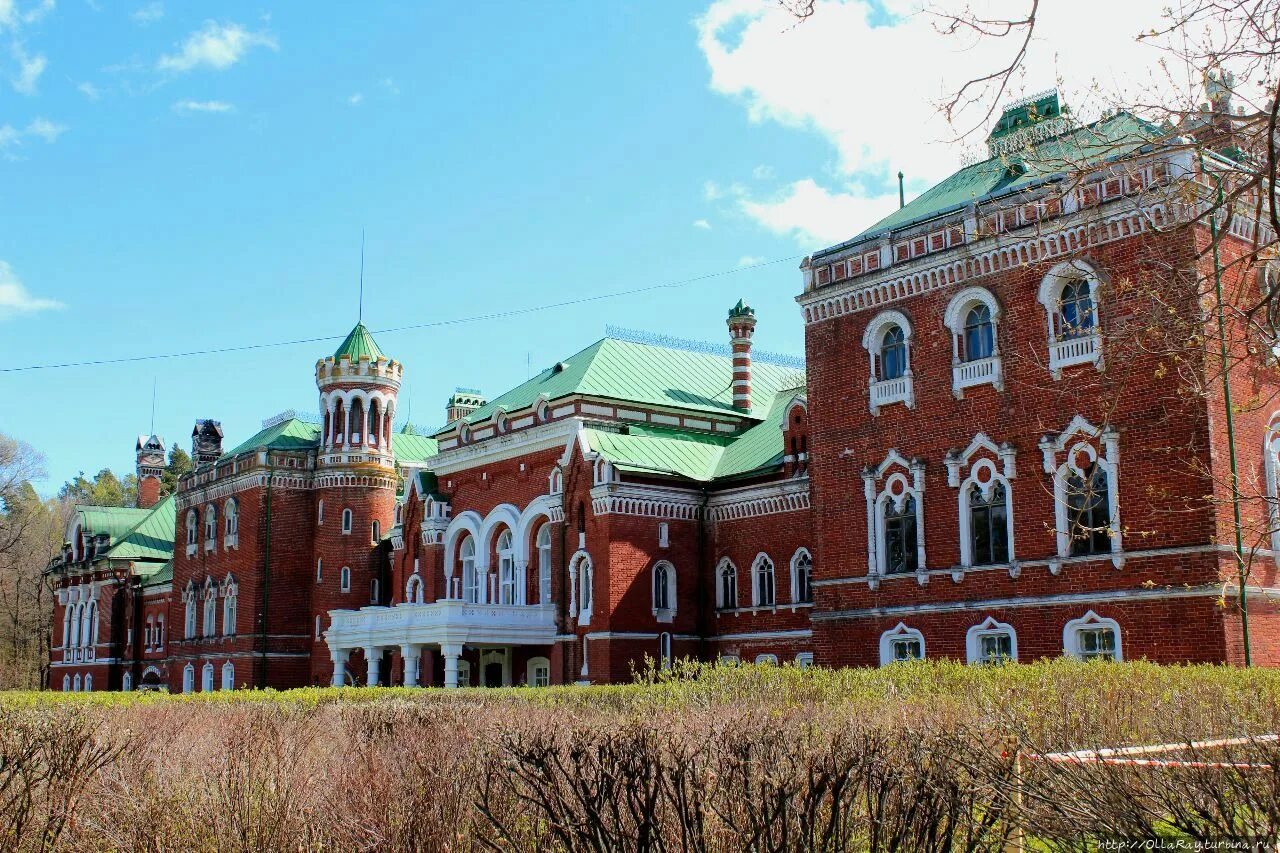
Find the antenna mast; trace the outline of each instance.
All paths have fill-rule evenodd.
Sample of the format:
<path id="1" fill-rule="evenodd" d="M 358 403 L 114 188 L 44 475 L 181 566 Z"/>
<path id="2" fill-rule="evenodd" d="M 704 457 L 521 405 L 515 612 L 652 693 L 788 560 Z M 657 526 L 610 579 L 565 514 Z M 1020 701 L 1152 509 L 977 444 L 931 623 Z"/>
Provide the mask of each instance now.
<path id="1" fill-rule="evenodd" d="M 362 323 L 363 295 L 363 279 L 365 246 L 365 230 L 362 226 L 362 235 L 360 265 L 359 288 L 358 323 Z"/>
<path id="2" fill-rule="evenodd" d="M 155 434 L 154 424 L 155 416 L 156 394 L 157 378 L 153 375 L 153 391 L 151 405 L 151 417 L 150 436 Z"/>

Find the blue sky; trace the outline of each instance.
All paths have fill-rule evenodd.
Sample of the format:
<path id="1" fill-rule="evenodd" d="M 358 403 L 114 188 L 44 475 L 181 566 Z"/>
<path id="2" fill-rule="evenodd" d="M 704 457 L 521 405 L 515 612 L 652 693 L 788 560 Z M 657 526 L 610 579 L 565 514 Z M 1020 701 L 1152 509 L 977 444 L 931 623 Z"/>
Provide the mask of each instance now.
<path id="1" fill-rule="evenodd" d="M 0 352 L 7 367 L 122 357 L 326 336 L 335 340 L 246 352 L 101 366 L 0 373 L 0 431 L 31 443 L 47 457 L 47 492 L 80 470 L 133 470 L 133 437 L 149 428 L 153 379 L 158 433 L 187 447 L 194 418 L 216 417 L 234 444 L 282 409 L 315 410 L 314 364 L 355 322 L 361 229 L 367 229 L 364 320 L 374 330 L 459 319 L 726 272 L 776 259 L 788 260 L 675 288 L 517 316 L 377 336 L 384 350 L 407 365 L 401 404 L 420 425 L 439 425 L 448 393 L 461 384 L 494 395 L 599 338 L 608 323 L 715 341 L 725 341 L 724 312 L 741 295 L 758 308 L 757 346 L 800 354 L 804 336 L 796 304 L 801 254 L 861 231 L 897 203 L 893 174 L 903 167 L 913 193 L 947 173 L 961 154 L 941 136 L 877 117 L 928 115 L 932 78 L 887 90 L 874 71 L 897 39 L 927 38 L 905 6 L 833 2 L 822 19 L 793 28 L 772 2 L 374 3 L 336 16 L 313 4 L 0 0 Z"/>

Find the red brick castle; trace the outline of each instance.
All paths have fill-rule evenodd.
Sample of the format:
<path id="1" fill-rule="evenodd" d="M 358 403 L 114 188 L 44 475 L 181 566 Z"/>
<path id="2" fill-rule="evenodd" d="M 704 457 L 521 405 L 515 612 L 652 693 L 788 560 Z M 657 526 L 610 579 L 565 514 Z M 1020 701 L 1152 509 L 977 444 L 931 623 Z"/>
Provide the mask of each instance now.
<path id="1" fill-rule="evenodd" d="M 1218 340 L 1200 290 L 1167 286 L 1178 277 L 1225 282 L 1230 299 L 1242 299 L 1255 273 L 1238 264 L 1262 228 L 1245 211 L 1214 224 L 1194 221 L 1200 200 L 1231 161 L 1194 162 L 1187 149 L 1124 113 L 1084 127 L 1070 124 L 1051 94 L 1009 108 L 990 138 L 991 158 L 963 169 L 851 240 L 814 254 L 803 262 L 807 368 L 751 349 L 756 313 L 741 300 L 729 311 L 727 348 L 612 333 L 492 400 L 461 390 L 448 401 L 447 425 L 427 436 L 394 424 L 403 368 L 358 324 L 333 355 L 316 362 L 320 417 L 281 416 L 229 451 L 216 422 L 199 421 L 192 437 L 197 469 L 160 500 L 163 439 L 138 439 L 138 508 L 77 507 L 62 557 L 50 567 L 58 584 L 52 687 L 61 690 L 161 688 L 185 691 L 316 684 L 529 685 L 624 681 L 650 657 L 873 665 L 920 656 L 976 662 L 1061 656 L 1239 663 L 1243 655 L 1225 407 L 1209 348 L 1161 349 L 1155 338 Z M 1242 500 L 1247 564 L 1253 661 L 1280 665 L 1280 614 L 1269 597 L 1276 585 L 1276 467 L 1280 427 L 1265 406 L 1232 409 L 1240 483 L 1257 485 L 1259 501 Z M 1229 372 L 1239 400 L 1265 400 L 1278 390 L 1270 352 L 1239 346 Z M 1206 248 L 1219 224 L 1224 234 L 1216 264 Z"/>

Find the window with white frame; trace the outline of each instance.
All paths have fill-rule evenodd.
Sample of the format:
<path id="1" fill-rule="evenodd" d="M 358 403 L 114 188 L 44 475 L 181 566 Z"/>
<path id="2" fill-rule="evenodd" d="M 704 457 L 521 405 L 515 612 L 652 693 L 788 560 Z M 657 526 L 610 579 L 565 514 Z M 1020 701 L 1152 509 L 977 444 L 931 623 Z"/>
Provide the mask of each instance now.
<path id="1" fill-rule="evenodd" d="M 189 581 L 183 595 L 185 606 L 184 639 L 192 639 L 196 637 L 197 625 L 197 614 L 196 610 L 197 592 L 192 582 Z"/>
<path id="2" fill-rule="evenodd" d="M 122 692 L 132 692 L 133 688 L 133 677 L 131 672 L 126 671 L 122 676 Z"/>
<path id="3" fill-rule="evenodd" d="M 1063 433 L 1054 438 L 1046 437 L 1040 441 L 1046 473 L 1054 474 L 1055 524 L 1059 558 L 1110 554 L 1114 565 L 1120 569 L 1124 563 L 1117 490 L 1118 452 L 1118 433 L 1109 426 L 1095 427 L 1078 415 Z"/>
<path id="4" fill-rule="evenodd" d="M 579 623 L 584 625 L 589 623 L 593 608 L 593 566 L 589 557 L 584 555 L 579 564 L 578 576 L 579 582 Z"/>
<path id="5" fill-rule="evenodd" d="M 195 681 L 195 670 L 193 664 L 187 663 L 183 670 L 183 674 L 182 693 L 189 694 L 194 691 Z"/>
<path id="6" fill-rule="evenodd" d="M 207 551 L 215 550 L 216 546 L 217 526 L 217 508 L 212 504 L 205 506 L 204 515 L 204 527 L 205 549 Z"/>
<path id="7" fill-rule="evenodd" d="M 206 638 L 216 636 L 217 598 L 217 588 L 211 579 L 205 585 L 204 594 L 202 636 Z"/>
<path id="8" fill-rule="evenodd" d="M 320 640 L 322 637 L 322 623 L 320 615 L 317 614 L 314 618 L 314 636 L 316 640 Z"/>
<path id="9" fill-rule="evenodd" d="M 70 647 L 71 625 L 73 608 L 68 604 L 64 609 L 64 614 L 62 640 L 62 646 L 64 649 Z"/>
<path id="10" fill-rule="evenodd" d="M 962 453 L 950 452 L 944 461 L 948 471 L 948 483 L 959 491 L 959 524 L 962 566 L 998 565 L 1013 562 L 1013 524 L 1010 480 L 1016 476 L 1015 449 L 1007 443 L 997 445 L 983 433 L 979 433 Z"/>
<path id="11" fill-rule="evenodd" d="M 923 659 L 925 655 L 925 644 L 923 634 L 918 630 L 909 628 L 900 622 L 896 627 L 883 633 L 880 640 L 880 658 L 882 666 L 897 662 Z"/>
<path id="12" fill-rule="evenodd" d="M 1011 625 L 999 622 L 992 617 L 988 617 L 983 622 L 968 629 L 966 639 L 967 661 L 972 664 L 998 664 L 1017 660 L 1017 645 L 1016 634 Z"/>
<path id="13" fill-rule="evenodd" d="M 214 689 L 214 667 L 212 663 L 205 663 L 202 668 L 201 687 L 201 692 L 212 692 Z"/>
<path id="14" fill-rule="evenodd" d="M 550 660 L 545 657 L 535 657 L 528 660 L 526 680 L 527 685 L 533 687 L 545 687 L 550 686 Z"/>
<path id="15" fill-rule="evenodd" d="M 717 607 L 721 609 L 733 609 L 737 607 L 737 572 L 736 567 L 727 557 L 720 562 L 716 572 L 717 584 Z"/>
<path id="16" fill-rule="evenodd" d="M 1265 490 L 1267 499 L 1270 542 L 1274 560 L 1280 566 L 1280 412 L 1272 414 L 1265 432 L 1264 445 L 1264 464 Z"/>
<path id="17" fill-rule="evenodd" d="M 717 659 L 717 665 L 733 666 L 740 663 L 740 656 L 736 654 L 720 654 Z"/>
<path id="18" fill-rule="evenodd" d="M 988 384 L 999 390 L 1003 390 L 1003 373 L 996 332 L 996 327 L 1000 317 L 1000 307 L 994 296 L 984 288 L 972 287 L 959 292 L 950 302 L 944 316 L 944 323 L 952 333 L 953 353 L 952 381 L 953 395 L 962 399 L 965 388 Z"/>
<path id="19" fill-rule="evenodd" d="M 657 620 L 661 622 L 670 622 L 674 617 L 676 606 L 676 575 L 674 566 L 669 561 L 658 561 L 652 569 L 652 611 Z"/>
<path id="20" fill-rule="evenodd" d="M 868 529 L 875 533 L 868 540 L 868 576 L 879 576 L 923 572 L 926 568 L 923 528 L 924 463 L 917 459 L 907 460 L 893 449 L 877 468 L 863 470 L 864 492 L 867 503 Z"/>
<path id="21" fill-rule="evenodd" d="M 322 582 L 323 578 L 323 559 L 318 557 L 316 564 L 315 582 L 318 584 Z"/>
<path id="22" fill-rule="evenodd" d="M 93 688 L 93 679 L 92 672 L 84 675 L 84 691 L 88 692 L 92 692 Z"/>
<path id="23" fill-rule="evenodd" d="M 513 544 L 513 534 L 508 528 L 499 535 L 496 546 L 498 561 L 499 603 L 503 604 L 512 605 L 519 603 L 519 592 Z"/>
<path id="24" fill-rule="evenodd" d="M 536 544 L 538 559 L 539 583 L 539 604 L 551 604 L 552 558 L 552 546 L 551 527 L 550 523 L 545 523 L 539 528 L 536 540 Z"/>
<path id="25" fill-rule="evenodd" d="M 476 566 L 476 551 L 474 538 L 468 535 L 459 546 L 459 556 L 462 567 L 462 584 L 464 601 L 471 603 L 478 603 L 483 601 L 483 579 Z"/>
<path id="26" fill-rule="evenodd" d="M 74 692 L 81 692 L 82 688 L 82 681 L 81 676 L 78 672 L 74 677 L 73 684 L 73 688 Z"/>
<path id="27" fill-rule="evenodd" d="M 1063 641 L 1065 654 L 1085 660 L 1123 660 L 1120 625 L 1113 619 L 1103 618 L 1090 609 L 1085 616 L 1068 622 L 1064 628 Z"/>
<path id="28" fill-rule="evenodd" d="M 458 662 L 458 687 L 464 687 L 471 686 L 471 666 L 469 661 L 460 659 Z"/>
<path id="29" fill-rule="evenodd" d="M 317 525 L 322 525 L 324 520 L 324 502 L 322 499 L 317 502 Z"/>
<path id="30" fill-rule="evenodd" d="M 62 685 L 62 692 L 71 692 L 71 676 L 68 674 L 64 674 Z"/>
<path id="31" fill-rule="evenodd" d="M 756 557 L 752 567 L 753 607 L 773 607 L 776 602 L 776 583 L 774 565 L 767 555 L 761 553 Z"/>
<path id="32" fill-rule="evenodd" d="M 198 546 L 198 513 L 194 508 L 189 510 L 186 516 L 186 534 L 187 554 L 191 555 L 197 552 Z"/>
<path id="33" fill-rule="evenodd" d="M 793 556 L 791 563 L 791 599 L 793 603 L 812 603 L 812 569 L 813 563 L 812 558 L 808 550 L 800 547 Z"/>
<path id="34" fill-rule="evenodd" d="M 424 603 L 424 583 L 422 577 L 416 573 L 409 577 L 406 587 L 405 599 L 407 603 L 414 604 L 420 604 Z"/>
<path id="35" fill-rule="evenodd" d="M 1053 378 L 1060 379 L 1062 368 L 1084 364 L 1093 364 L 1100 372 L 1103 368 L 1102 348 L 1098 320 L 1098 299 L 1099 275 L 1093 267 L 1079 259 L 1058 264 L 1049 271 L 1040 286 L 1039 300 L 1046 310 L 1048 329 L 1049 368 Z"/>
<path id="36" fill-rule="evenodd" d="M 347 535 L 351 534 L 353 527 L 353 511 L 349 508 L 345 508 L 342 513 L 341 528 L 341 532 L 343 535 Z"/>
<path id="37" fill-rule="evenodd" d="M 83 616 L 82 633 L 81 640 L 84 647 L 91 648 L 96 645 L 99 632 L 99 624 L 97 601 L 91 598 L 86 604 Z"/>
<path id="38" fill-rule="evenodd" d="M 234 666 L 229 660 L 223 664 L 221 671 L 221 689 L 225 691 L 234 689 L 235 685 L 235 675 Z"/>
<path id="39" fill-rule="evenodd" d="M 150 618 L 148 618 L 146 625 L 144 636 L 144 648 L 149 650 L 153 647 L 154 627 L 154 621 Z"/>
<path id="40" fill-rule="evenodd" d="M 224 508 L 224 547 L 238 546 L 238 502 L 232 497 L 226 501 Z"/>
<path id="41" fill-rule="evenodd" d="M 343 566 L 340 571 L 340 591 L 344 593 L 350 592 L 351 586 L 351 568 Z"/>
<path id="42" fill-rule="evenodd" d="M 371 544 L 376 545 L 381 542 L 381 528 L 380 521 L 374 520 L 371 525 Z"/>
<path id="43" fill-rule="evenodd" d="M 236 635 L 238 587 L 234 579 L 228 577 L 223 586 L 223 635 L 232 636 Z"/>
<path id="44" fill-rule="evenodd" d="M 813 666 L 814 656 L 812 652 L 801 652 L 796 655 L 796 664 L 801 669 L 806 669 Z"/>
<path id="45" fill-rule="evenodd" d="M 878 414 L 881 407 L 900 402 L 913 409 L 915 404 L 911 360 L 912 327 L 905 315 L 895 309 L 878 314 L 866 327 L 862 343 L 870 358 L 869 403 L 871 414 Z"/>

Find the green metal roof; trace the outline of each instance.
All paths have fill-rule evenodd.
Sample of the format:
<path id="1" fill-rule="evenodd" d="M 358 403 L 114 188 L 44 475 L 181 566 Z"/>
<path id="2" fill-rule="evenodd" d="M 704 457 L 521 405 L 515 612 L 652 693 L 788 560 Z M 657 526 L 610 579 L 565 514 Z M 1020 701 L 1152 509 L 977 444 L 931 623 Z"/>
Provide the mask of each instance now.
<path id="1" fill-rule="evenodd" d="M 174 496 L 170 495 L 148 510 L 141 510 L 145 515 L 137 524 L 117 541 L 106 555 L 111 558 L 141 561 L 163 561 L 172 559 L 174 545 L 176 508 Z"/>
<path id="2" fill-rule="evenodd" d="M 715 471 L 716 478 L 732 477 L 781 466 L 785 450 L 782 431 L 788 402 L 805 392 L 802 387 L 781 391 L 776 394 L 766 419 L 738 435 L 722 454 Z"/>
<path id="3" fill-rule="evenodd" d="M 423 462 L 436 455 L 438 443 L 435 439 L 411 433 L 393 433 L 392 438 L 393 453 L 397 462 L 406 463 Z"/>
<path id="4" fill-rule="evenodd" d="M 129 532 L 151 513 L 151 509 L 141 509 L 134 507 L 125 507 L 82 505 L 76 505 L 76 513 L 80 515 L 83 528 L 94 535 L 105 533 L 109 535 L 112 543 L 117 543 Z"/>
<path id="5" fill-rule="evenodd" d="M 730 438 L 725 436 L 657 428 L 630 426 L 627 434 L 589 428 L 585 430 L 589 446 L 615 464 L 620 470 L 642 473 L 679 476 L 694 480 L 706 482 L 713 479 L 716 466 Z"/>
<path id="6" fill-rule="evenodd" d="M 826 255 L 886 231 L 931 218 L 981 200 L 1024 190 L 1053 176 L 1079 167 L 1081 163 L 1123 157 L 1150 143 L 1158 134 L 1157 128 L 1128 113 L 1119 113 L 1111 117 L 1047 140 L 1014 155 L 991 158 L 961 169 L 850 240 L 816 253 L 815 257 Z"/>
<path id="7" fill-rule="evenodd" d="M 272 426 L 265 428 L 223 455 L 224 459 L 264 447 L 279 450 L 298 450 L 310 448 L 318 445 L 321 427 L 294 417 Z"/>
<path id="8" fill-rule="evenodd" d="M 171 558 L 170 560 L 162 564 L 147 564 L 139 574 L 144 580 L 143 587 L 149 587 L 158 586 L 172 582 L 173 578 L 173 562 Z M 155 566 L 155 572 L 148 574 L 147 570 Z"/>
<path id="9" fill-rule="evenodd" d="M 540 395 L 552 400 L 576 394 L 625 402 L 670 407 L 707 413 L 740 414 L 732 406 L 732 360 L 727 356 L 697 352 L 606 337 L 494 399 L 465 418 L 469 423 L 487 420 L 500 407 L 510 411 L 529 408 Z M 752 366 L 752 399 L 770 400 L 778 389 L 804 384 L 803 371 L 757 361 Z M 755 406 L 748 416 L 763 418 L 767 410 Z"/>
<path id="10" fill-rule="evenodd" d="M 334 356 L 335 360 L 347 355 L 352 361 L 358 361 L 362 356 L 366 356 L 371 360 L 376 360 L 384 355 L 363 323 L 357 323 L 335 352 Z"/>

